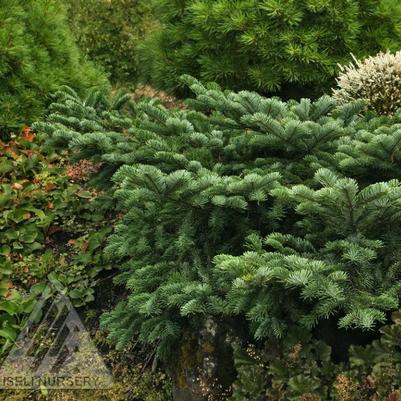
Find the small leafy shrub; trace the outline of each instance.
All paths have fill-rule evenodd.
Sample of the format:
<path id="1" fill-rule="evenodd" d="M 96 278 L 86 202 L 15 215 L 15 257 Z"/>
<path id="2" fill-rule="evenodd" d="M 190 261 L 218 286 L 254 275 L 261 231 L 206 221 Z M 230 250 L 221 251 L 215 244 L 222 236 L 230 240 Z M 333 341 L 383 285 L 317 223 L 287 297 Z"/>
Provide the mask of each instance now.
<path id="1" fill-rule="evenodd" d="M 350 348 L 349 358 L 343 363 L 333 363 L 331 359 L 331 348 L 322 342 L 312 339 L 307 333 L 297 332 L 292 332 L 279 342 L 267 342 L 263 346 L 251 344 L 245 346 L 235 345 L 235 362 L 238 373 L 238 378 L 233 384 L 233 394 L 229 401 L 288 400 L 317 401 L 371 401 L 376 400 L 397 401 L 401 400 L 401 385 L 399 371 L 399 365 L 401 360 L 400 345 L 400 334 L 401 327 L 400 312 L 394 312 L 391 323 L 381 328 L 379 338 L 367 346 L 354 346 Z"/>
<path id="2" fill-rule="evenodd" d="M 138 78 L 138 71 L 137 46 L 144 37 L 156 24 L 151 15 L 149 1 L 113 0 L 68 0 L 69 17 L 72 29 L 80 48 L 93 60 L 104 68 L 113 83 L 135 83 Z"/>
<path id="3" fill-rule="evenodd" d="M 327 401 L 332 400 L 331 396 L 334 382 L 342 370 L 342 366 L 334 364 L 331 359 L 331 348 L 323 342 L 312 339 L 309 333 L 295 331 L 288 334 L 278 342 L 271 341 L 265 343 L 262 347 L 251 343 L 246 345 L 234 344 L 234 358 L 238 376 L 237 380 L 233 384 L 233 395 L 227 399 L 231 401 L 252 401 L 277 400 Z"/>
<path id="4" fill-rule="evenodd" d="M 80 185 L 70 182 L 62 157 L 53 153 L 45 154 L 41 148 L 42 142 L 28 127 L 21 132 L 12 135 L 9 141 L 0 142 L 0 291 L 0 356 L 5 354 L 19 334 L 37 299 L 43 292 L 48 283 L 51 283 L 53 292 L 62 291 L 69 297 L 75 306 L 82 306 L 94 300 L 94 291 L 100 272 L 111 267 L 104 259 L 102 252 L 106 236 L 110 233 L 111 228 L 102 226 L 105 216 L 98 204 L 94 194 L 86 190 Z M 98 200 L 100 194 L 95 194 Z"/>
<path id="5" fill-rule="evenodd" d="M 108 86 L 105 77 L 89 63 L 82 59 L 67 25 L 64 7 L 60 0 L 40 0 L 34 1 L 12 0 L 0 5 L 0 19 L 2 23 L 0 30 L 0 46 L 1 50 L 0 65 L 0 126 L 13 127 L 19 128 L 22 124 L 31 122 L 39 117 L 49 102 L 49 95 L 56 90 L 60 85 L 67 84 L 79 91 L 95 86 Z"/>
<path id="6" fill-rule="evenodd" d="M 242 0 L 238 1 L 220 0 L 203 0 L 191 1 L 164 0 L 156 2 L 157 14 L 161 21 L 161 27 L 144 42 L 141 53 L 141 64 L 144 77 L 152 86 L 172 92 L 186 93 L 179 80 L 181 74 L 190 74 L 204 81 L 216 81 L 225 88 L 255 90 L 265 93 L 276 93 L 286 97 L 299 98 L 312 95 L 320 95 L 331 86 L 338 71 L 338 63 L 345 64 L 350 58 L 350 53 L 363 57 L 382 50 L 399 50 L 401 43 L 401 31 L 399 25 L 401 6 L 396 0 L 300 0 L 294 1 L 274 0 Z"/>
<path id="7" fill-rule="evenodd" d="M 370 57 L 361 61 L 354 59 L 354 62 L 346 66 L 341 66 L 341 72 L 337 79 L 337 84 L 338 88 L 333 91 L 334 97 L 341 103 L 345 103 L 357 99 L 363 99 L 367 104 L 369 108 L 380 114 L 394 114 L 401 106 L 401 50 L 392 55 L 390 52 L 384 53 L 380 53 L 374 57 Z"/>
<path id="8" fill-rule="evenodd" d="M 2 233 L 0 241 L 2 255 L 22 252 L 28 254 L 42 248 L 46 233 L 51 223 L 59 218 L 66 204 L 74 195 L 74 188 L 68 186 L 68 180 L 60 178 L 61 168 L 47 160 L 41 153 L 35 141 L 35 136 L 27 127 L 22 135 L 6 143 L 0 142 L 1 195 L 0 200 L 3 211 L 0 221 L 0 229 Z"/>
<path id="9" fill-rule="evenodd" d="M 349 367 L 349 371 L 345 372 L 344 376 L 351 385 L 351 390 L 354 390 L 354 396 L 351 400 L 358 400 L 361 394 L 365 394 L 365 399 L 401 400 L 401 378 L 399 374 L 399 368 L 401 360 L 401 354 L 400 350 L 401 340 L 401 311 L 393 312 L 391 319 L 393 321 L 380 329 L 380 335 L 379 339 L 364 347 L 360 346 L 352 346 L 350 350 Z M 337 393 L 341 393 L 341 381 L 337 378 Z"/>

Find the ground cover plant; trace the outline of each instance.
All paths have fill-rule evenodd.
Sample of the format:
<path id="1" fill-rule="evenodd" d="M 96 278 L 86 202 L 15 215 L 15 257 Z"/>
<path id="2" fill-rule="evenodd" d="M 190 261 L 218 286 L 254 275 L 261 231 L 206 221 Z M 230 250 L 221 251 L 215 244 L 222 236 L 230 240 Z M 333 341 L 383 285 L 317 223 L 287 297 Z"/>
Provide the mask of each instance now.
<path id="1" fill-rule="evenodd" d="M 98 275 L 103 269 L 110 269 L 99 250 L 111 228 L 101 227 L 93 231 L 105 217 L 92 201 L 95 195 L 71 180 L 78 177 L 73 167 L 68 170 L 61 156 L 43 153 L 40 146 L 40 140 L 28 127 L 21 132 L 15 134 L 0 143 L 0 167 L 1 171 L 0 192 L 1 213 L 0 224 L 0 261 L 1 265 L 0 298 L 0 355 L 4 356 L 18 335 L 39 296 L 41 296 L 48 283 L 52 284 L 52 291 L 62 291 L 69 297 L 75 306 L 82 306 L 94 300 L 94 288 Z"/>

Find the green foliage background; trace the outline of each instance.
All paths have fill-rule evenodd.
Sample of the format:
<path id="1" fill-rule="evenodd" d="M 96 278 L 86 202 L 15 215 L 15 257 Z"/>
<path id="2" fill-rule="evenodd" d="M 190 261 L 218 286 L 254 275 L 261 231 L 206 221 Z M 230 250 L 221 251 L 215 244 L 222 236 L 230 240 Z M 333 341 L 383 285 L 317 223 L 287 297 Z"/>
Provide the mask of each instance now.
<path id="1" fill-rule="evenodd" d="M 83 59 L 66 22 L 66 10 L 60 0 L 12 1 L 0 9 L 0 85 L 0 124 L 12 127 L 39 117 L 57 88 L 45 118 L 28 128 L 0 143 L 0 235 L 0 354 L 6 355 L 47 282 L 70 297 L 76 307 L 86 306 L 95 300 L 111 309 L 100 319 L 109 339 L 121 350 L 130 350 L 133 338 L 149 355 L 145 365 L 161 359 L 171 374 L 175 385 L 189 382 L 174 370 L 172 359 L 187 373 L 190 363 L 183 350 L 192 343 L 192 333 L 203 332 L 208 324 L 216 337 L 224 332 L 234 354 L 221 365 L 238 373 L 234 384 L 217 390 L 235 400 L 281 399 L 303 401 L 366 401 L 374 399 L 400 401 L 400 314 L 393 314 L 393 324 L 378 330 L 401 305 L 401 228 L 401 111 L 385 117 L 367 111 L 361 100 L 339 106 L 332 97 L 284 101 L 253 92 L 274 93 L 287 97 L 317 96 L 330 87 L 338 67 L 354 53 L 359 57 L 385 49 L 397 50 L 401 43 L 401 5 L 392 0 L 162 0 L 153 2 L 120 0 L 68 0 L 71 26 L 83 52 L 104 68 L 114 84 L 137 82 L 140 76 L 158 87 L 175 93 L 194 93 L 182 109 L 166 109 L 154 98 L 134 104 L 130 94 L 120 93 L 108 98 L 102 90 L 108 86 L 104 74 Z M 142 397 L 170 399 L 170 382 L 150 374 L 147 384 L 137 389 Z M 103 284 L 116 274 L 117 297 L 103 292 Z M 192 353 L 197 362 L 206 348 L 212 356 L 214 344 L 196 343 L 199 349 Z M 84 162 L 65 172 L 65 157 Z M 219 83 L 204 84 L 184 72 Z M 160 28 L 151 15 L 153 5 L 158 11 Z M 122 377 L 141 374 L 135 368 L 123 372 Z M 369 345 L 368 330 L 379 339 Z M 86 88 L 99 88 L 81 96 Z"/>
<path id="2" fill-rule="evenodd" d="M 339 63 L 348 62 L 351 52 L 362 57 L 385 49 L 398 50 L 401 44 L 401 4 L 392 0 L 188 0 L 163 0 L 154 2 L 162 24 L 161 29 L 150 36 L 142 46 L 141 59 L 145 79 L 156 87 L 181 94 L 179 76 L 187 73 L 205 81 L 216 81 L 225 88 L 255 90 L 265 93 L 274 93 L 289 97 L 314 96 L 322 94 L 333 82 Z"/>
<path id="3" fill-rule="evenodd" d="M 2 5 L 0 9 L 0 18 L 1 22 L 0 31 L 0 126 L 22 125 L 30 122 L 39 117 L 48 101 L 50 93 L 56 90 L 59 85 L 67 84 L 78 90 L 82 90 L 94 86 L 107 86 L 106 80 L 93 65 L 83 60 L 80 55 L 66 22 L 66 15 L 62 2 L 58 0 L 37 0 L 33 1 L 17 0 L 8 0 L 6 6 Z"/>
<path id="4" fill-rule="evenodd" d="M 155 28 L 157 24 L 151 13 L 151 5 L 149 1 L 143 0 L 67 0 L 69 16 L 71 26 L 79 46 L 85 54 L 105 69 L 113 83 L 134 83 L 138 80 L 139 68 L 137 54 L 137 48 L 147 32 Z"/>

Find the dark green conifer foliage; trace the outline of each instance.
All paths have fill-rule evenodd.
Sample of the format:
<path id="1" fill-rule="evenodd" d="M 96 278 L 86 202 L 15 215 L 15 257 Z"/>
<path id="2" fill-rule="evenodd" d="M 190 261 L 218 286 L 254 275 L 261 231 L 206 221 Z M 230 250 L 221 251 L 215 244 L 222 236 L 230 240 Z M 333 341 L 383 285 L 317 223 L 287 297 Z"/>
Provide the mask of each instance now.
<path id="1" fill-rule="evenodd" d="M 321 95 L 335 77 L 339 63 L 349 62 L 351 53 L 361 57 L 387 49 L 398 50 L 401 45 L 401 4 L 395 0 L 204 0 L 163 0 L 155 2 L 163 27 L 148 39 L 143 46 L 142 57 L 143 74 L 148 81 L 159 88 L 182 93 L 179 78 L 180 74 L 190 74 L 204 81 L 215 81 L 230 89 L 248 89 L 266 93 L 276 93 L 289 97 L 299 98 L 308 95 Z"/>
<path id="2" fill-rule="evenodd" d="M 339 144 L 338 151 L 336 156 L 342 171 L 346 174 L 356 177 L 362 182 L 369 182 L 383 180 L 388 180 L 394 178 L 401 179 L 400 171 L 401 163 L 401 114 L 399 110 L 392 118 L 378 117 L 371 118 L 368 122 L 360 125 L 354 136 L 343 137 Z"/>
<path id="3" fill-rule="evenodd" d="M 49 95 L 56 90 L 59 85 L 66 84 L 80 91 L 97 85 L 106 86 L 106 79 L 90 64 L 82 60 L 67 25 L 65 12 L 61 0 L 0 0 L 0 9 L 0 126 L 18 126 L 24 123 L 29 123 L 40 116 L 45 106 L 49 101 Z"/>
<path id="4" fill-rule="evenodd" d="M 332 98 L 325 96 L 313 102 L 306 99 L 288 102 L 267 98 L 251 92 L 222 92 L 217 85 L 204 86 L 188 76 L 185 81 L 196 95 L 185 110 L 167 110 L 152 100 L 130 107 L 129 96 L 116 97 L 113 107 L 94 95 L 83 101 L 73 93 L 59 93 L 47 121 L 36 125 L 36 130 L 46 133 L 51 143 L 69 147 L 75 156 L 102 162 L 101 170 L 96 178 L 113 193 L 124 214 L 117 224 L 106 251 L 109 258 L 124 268 L 115 282 L 128 286 L 129 298 L 103 317 L 103 324 L 110 332 L 110 337 L 122 347 L 133 338 L 158 345 L 160 354 L 179 338 L 183 328 L 196 328 L 210 315 L 225 323 L 237 318 L 247 321 L 250 335 L 257 339 L 282 337 L 289 327 L 300 326 L 309 329 L 330 316 L 340 327 L 370 329 L 385 320 L 386 313 L 399 307 L 400 293 L 401 183 L 370 172 L 376 168 L 374 162 L 362 164 L 359 170 L 346 169 L 364 155 L 354 154 L 343 149 L 349 142 L 361 140 L 365 131 L 378 136 L 398 123 L 396 118 L 374 119 L 361 116 L 364 105 L 357 102 L 337 108 Z"/>

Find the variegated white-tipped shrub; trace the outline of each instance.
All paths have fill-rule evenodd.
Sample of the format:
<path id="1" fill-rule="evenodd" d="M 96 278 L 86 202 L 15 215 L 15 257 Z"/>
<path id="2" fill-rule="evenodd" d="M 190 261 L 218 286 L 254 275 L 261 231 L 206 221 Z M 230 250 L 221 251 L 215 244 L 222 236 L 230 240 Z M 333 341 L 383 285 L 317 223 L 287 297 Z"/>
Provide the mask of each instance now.
<path id="1" fill-rule="evenodd" d="M 391 52 L 381 53 L 363 60 L 357 60 L 354 56 L 354 61 L 350 64 L 346 66 L 341 66 L 341 71 L 337 79 L 338 88 L 334 89 L 334 97 L 341 103 L 345 103 L 355 99 L 361 99 L 365 100 L 369 108 L 381 114 L 392 114 L 398 110 L 401 106 L 401 50 L 392 55 Z"/>

